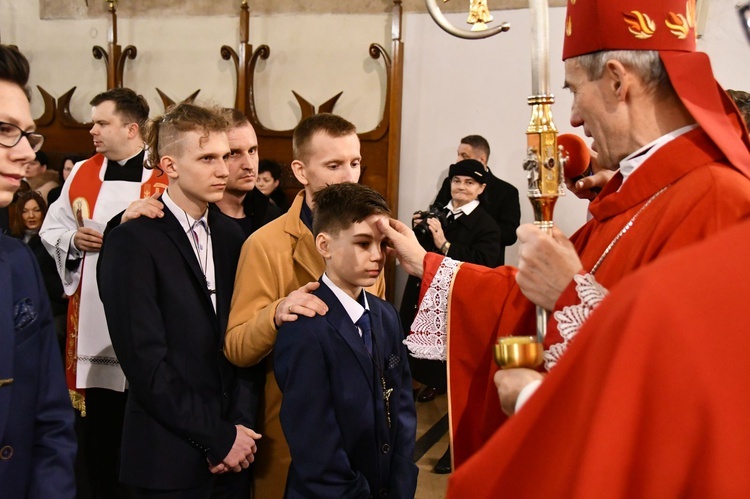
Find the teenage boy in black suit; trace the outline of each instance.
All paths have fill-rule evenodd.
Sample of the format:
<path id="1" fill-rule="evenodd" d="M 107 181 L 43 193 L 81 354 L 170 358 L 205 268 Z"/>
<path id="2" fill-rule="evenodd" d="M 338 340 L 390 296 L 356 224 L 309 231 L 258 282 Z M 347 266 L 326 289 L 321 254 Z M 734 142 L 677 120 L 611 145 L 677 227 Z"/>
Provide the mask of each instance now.
<path id="1" fill-rule="evenodd" d="M 327 314 L 311 317 L 299 316 L 297 320 L 283 324 L 279 331 L 274 352 L 274 371 L 283 396 L 280 416 L 282 427 L 290 448 L 292 461 L 289 469 L 286 498 L 363 498 L 386 495 L 399 498 L 414 498 L 418 470 L 412 461 L 415 442 L 416 422 L 410 371 L 398 316 L 392 305 L 362 290 L 376 282 L 385 262 L 385 241 L 375 222 L 391 213 L 380 193 L 359 184 L 345 183 L 330 186 L 316 193 L 314 199 L 313 231 L 317 249 L 326 261 L 326 269 L 314 294 L 329 306 Z"/>
<path id="2" fill-rule="evenodd" d="M 249 464 L 253 461 L 258 435 L 247 427 L 247 419 L 238 406 L 235 368 L 225 359 L 222 348 L 237 263 L 244 236 L 237 225 L 220 213 L 208 210 L 208 204 L 222 198 L 228 173 L 225 161 L 230 151 L 226 133 L 228 123 L 220 111 L 182 103 L 148 124 L 149 162 L 164 171 L 169 180 L 169 187 L 160 200 L 164 205 L 163 217 L 141 217 L 118 226 L 109 233 L 101 257 L 100 289 L 114 348 L 130 386 L 124 422 L 120 480 L 134 487 L 136 497 L 205 498 L 247 498 L 249 493 Z"/>

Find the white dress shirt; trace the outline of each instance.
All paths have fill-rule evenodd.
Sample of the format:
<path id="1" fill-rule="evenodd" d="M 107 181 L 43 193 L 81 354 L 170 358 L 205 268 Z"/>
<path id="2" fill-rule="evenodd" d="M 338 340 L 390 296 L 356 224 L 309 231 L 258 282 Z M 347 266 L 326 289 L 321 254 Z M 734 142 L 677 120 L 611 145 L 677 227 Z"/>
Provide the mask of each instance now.
<path id="1" fill-rule="evenodd" d="M 214 310 L 216 311 L 216 302 L 215 269 L 213 255 L 213 246 L 211 243 L 210 230 L 207 217 L 208 211 L 207 209 L 198 220 L 194 219 L 184 210 L 177 205 L 170 197 L 167 190 L 162 196 L 162 200 L 167 208 L 169 209 L 179 222 L 186 234 L 205 279 L 207 287 L 209 291 Z"/>

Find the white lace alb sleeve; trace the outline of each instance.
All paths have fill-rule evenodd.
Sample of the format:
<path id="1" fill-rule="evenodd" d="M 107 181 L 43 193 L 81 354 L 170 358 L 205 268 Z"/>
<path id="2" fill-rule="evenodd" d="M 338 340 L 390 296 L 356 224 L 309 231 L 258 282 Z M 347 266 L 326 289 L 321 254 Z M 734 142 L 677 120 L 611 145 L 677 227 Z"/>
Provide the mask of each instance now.
<path id="1" fill-rule="evenodd" d="M 550 371 L 557 363 L 567 349 L 569 344 L 574 338 L 583 324 L 589 317 L 593 311 L 607 295 L 607 290 L 597 282 L 591 273 L 573 276 L 576 283 L 576 291 L 580 301 L 579 304 L 565 307 L 561 310 L 554 313 L 554 318 L 557 322 L 559 331 L 563 341 L 553 345 L 544 352 L 544 361 L 546 370 Z"/>
<path id="2" fill-rule="evenodd" d="M 80 267 L 73 270 L 68 269 L 66 265 L 71 253 L 77 256 L 81 256 L 81 252 L 76 249 L 72 242 L 78 227 L 69 198 L 70 184 L 77 173 L 81 163 L 77 163 L 64 184 L 59 198 L 49 206 L 47 214 L 39 233 L 41 239 L 45 247 L 54 260 L 66 294 L 71 297 L 77 289 L 81 278 Z"/>
<path id="3" fill-rule="evenodd" d="M 420 305 L 410 329 L 410 333 L 404 343 L 408 348 L 413 357 L 421 359 L 446 361 L 447 322 L 448 302 L 450 288 L 456 271 L 460 266 L 461 262 L 445 257 L 441 263 Z"/>

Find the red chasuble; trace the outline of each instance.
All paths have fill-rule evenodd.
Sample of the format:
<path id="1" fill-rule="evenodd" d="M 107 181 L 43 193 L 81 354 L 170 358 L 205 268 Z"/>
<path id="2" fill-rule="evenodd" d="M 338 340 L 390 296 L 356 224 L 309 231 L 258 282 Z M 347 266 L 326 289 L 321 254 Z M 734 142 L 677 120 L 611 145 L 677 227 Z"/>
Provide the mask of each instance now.
<path id="1" fill-rule="evenodd" d="M 568 351 L 531 399 L 451 478 L 448 498 L 547 497 L 605 498 L 750 497 L 750 397 L 750 366 L 745 355 L 750 349 L 745 303 L 750 295 L 750 221 L 746 221 L 687 249 L 677 251 L 622 281 L 585 324 Z"/>
<path id="2" fill-rule="evenodd" d="M 571 238 L 578 252 L 585 270 L 590 271 L 616 237 L 622 233 L 595 273 L 598 283 L 609 289 L 638 268 L 666 254 L 698 241 L 736 223 L 750 213 L 750 179 L 727 164 L 724 156 L 700 128 L 680 136 L 658 150 L 632 174 L 619 193 L 621 175 L 617 174 L 590 206 L 593 218 Z M 499 336 L 535 334 L 535 306 L 522 295 L 515 282 L 514 273 L 509 267 L 491 269 L 464 263 L 455 276 L 450 295 L 448 336 L 449 398 L 454 464 L 457 468 L 484 444 L 504 421 L 493 379 L 495 369 L 491 348 Z M 575 283 L 571 283 L 556 305 L 555 311 L 577 302 Z M 425 282 L 429 283 L 442 258 L 429 252 L 425 262 Z M 545 348 L 562 341 L 553 318 L 549 322 Z M 631 220 L 633 226 L 623 231 Z"/>

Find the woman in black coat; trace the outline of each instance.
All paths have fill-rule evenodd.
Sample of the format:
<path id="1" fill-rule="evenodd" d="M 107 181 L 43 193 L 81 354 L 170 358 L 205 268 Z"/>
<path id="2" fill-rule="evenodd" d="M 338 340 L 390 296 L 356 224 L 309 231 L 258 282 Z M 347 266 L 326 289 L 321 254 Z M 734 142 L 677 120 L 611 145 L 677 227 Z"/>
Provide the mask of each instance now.
<path id="1" fill-rule="evenodd" d="M 481 162 L 470 159 L 451 165 L 449 172 L 451 191 L 451 200 L 446 207 L 432 206 L 429 212 L 416 212 L 413 219 L 414 229 L 418 239 L 426 250 L 443 254 L 455 260 L 493 267 L 503 264 L 504 251 L 500 228 L 492 217 L 481 207 L 478 198 L 486 187 L 485 170 Z M 413 379 L 427 386 L 419 397 L 420 402 L 432 400 L 436 394 L 445 392 L 447 386 L 446 363 L 442 361 L 419 359 L 409 356 Z M 416 313 L 421 282 L 417 277 L 409 276 L 400 308 L 400 314 L 405 334 L 408 335 L 410 326 Z M 435 473 L 447 473 L 451 471 L 450 460 L 450 448 L 435 466 Z"/>
<path id="2" fill-rule="evenodd" d="M 43 245 L 38 233 L 47 211 L 47 205 L 41 195 L 34 191 L 19 192 L 10 229 L 11 235 L 23 240 L 33 252 L 38 262 L 49 298 L 61 352 L 64 352 L 66 329 L 68 298 L 64 293 L 63 287 L 54 261 Z"/>

